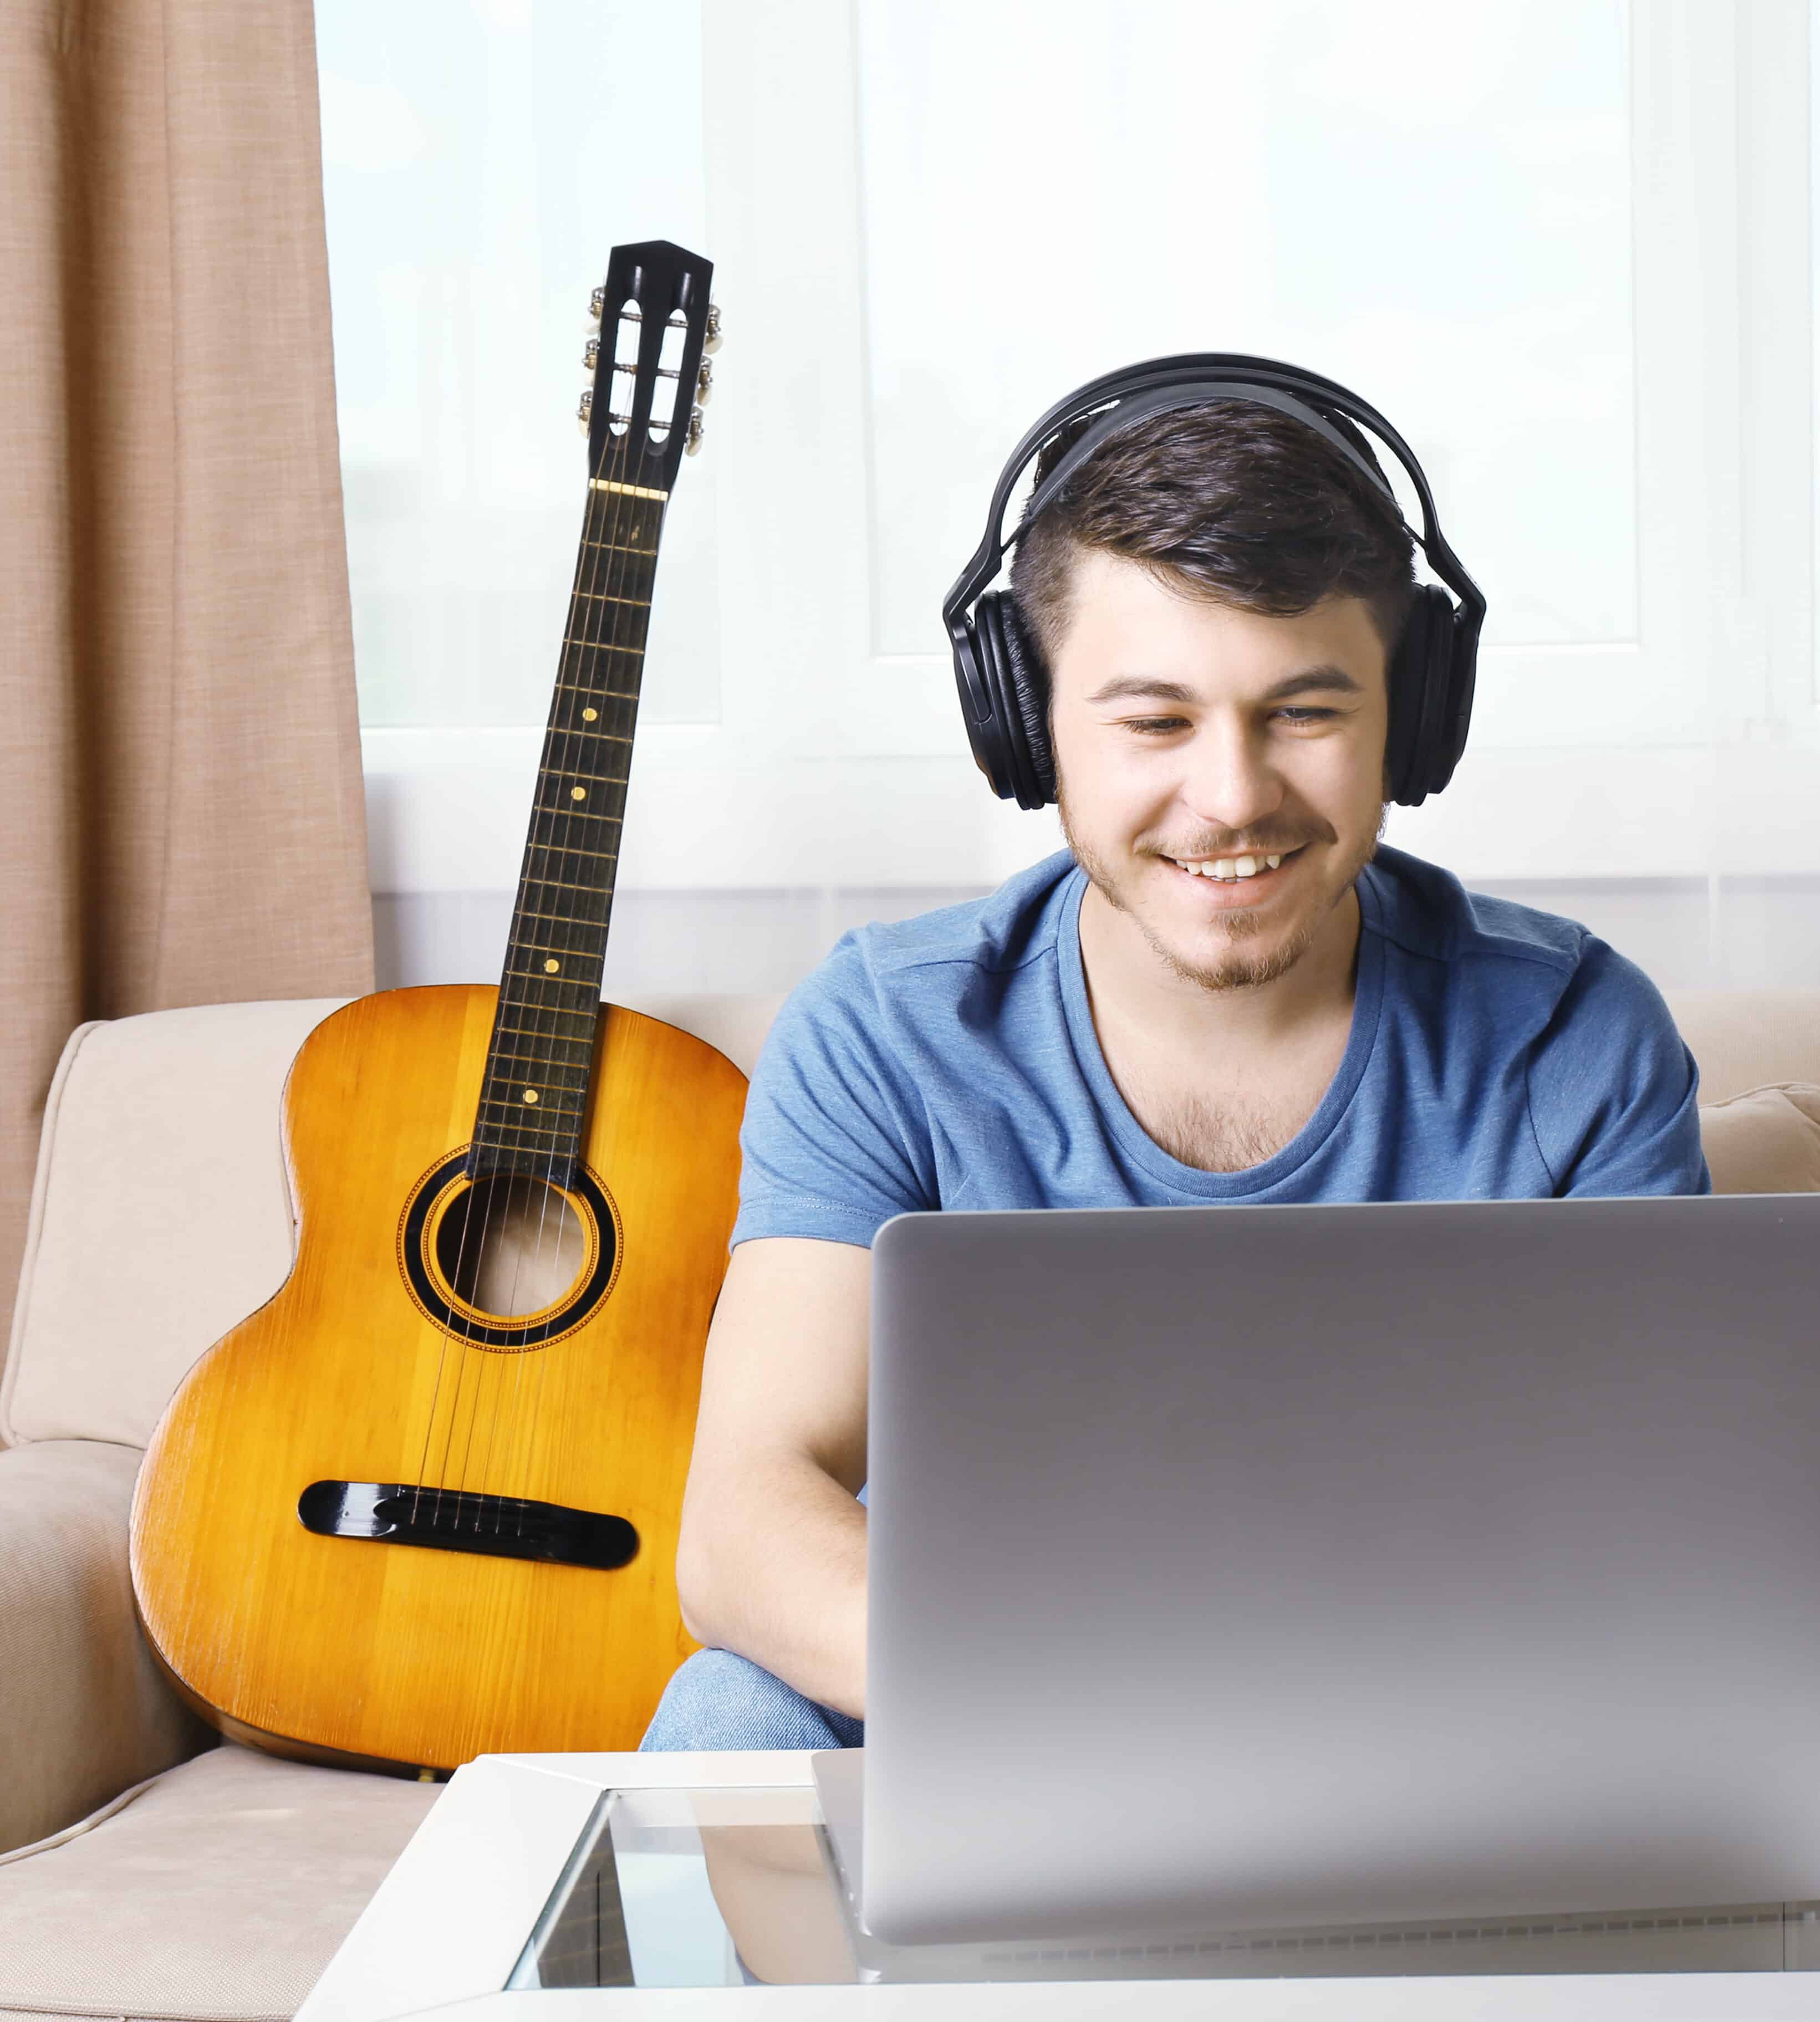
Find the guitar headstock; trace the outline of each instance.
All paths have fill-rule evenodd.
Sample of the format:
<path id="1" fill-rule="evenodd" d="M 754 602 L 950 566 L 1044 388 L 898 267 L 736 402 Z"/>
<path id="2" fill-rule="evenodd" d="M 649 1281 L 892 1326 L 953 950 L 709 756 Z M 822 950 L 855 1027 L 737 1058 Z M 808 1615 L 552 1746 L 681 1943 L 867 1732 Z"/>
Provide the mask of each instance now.
<path id="1" fill-rule="evenodd" d="M 719 348 L 719 312 L 708 300 L 712 263 L 668 242 L 656 241 L 614 248 L 604 286 L 594 290 L 590 314 L 601 323 L 601 335 L 589 341 L 584 361 L 592 374 L 592 388 L 583 396 L 579 418 L 589 438 L 590 478 L 627 484 L 668 495 L 684 454 L 698 447 L 704 425 L 700 403 L 709 396 L 712 370 L 704 354 Z"/>

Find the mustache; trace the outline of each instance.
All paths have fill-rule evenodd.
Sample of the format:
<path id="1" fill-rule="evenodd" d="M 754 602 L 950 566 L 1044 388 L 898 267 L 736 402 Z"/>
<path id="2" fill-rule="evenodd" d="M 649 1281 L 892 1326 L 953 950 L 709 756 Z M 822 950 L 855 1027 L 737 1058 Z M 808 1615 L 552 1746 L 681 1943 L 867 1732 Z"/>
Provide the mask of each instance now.
<path id="1" fill-rule="evenodd" d="M 1155 854 L 1174 858 L 1192 859 L 1222 856 L 1286 855 L 1310 841 L 1336 842 L 1338 836 L 1331 828 L 1325 827 L 1314 833 L 1277 834 L 1268 830 L 1240 833 L 1208 831 L 1191 840 L 1184 840 L 1167 849 L 1160 844 L 1141 845 Z"/>

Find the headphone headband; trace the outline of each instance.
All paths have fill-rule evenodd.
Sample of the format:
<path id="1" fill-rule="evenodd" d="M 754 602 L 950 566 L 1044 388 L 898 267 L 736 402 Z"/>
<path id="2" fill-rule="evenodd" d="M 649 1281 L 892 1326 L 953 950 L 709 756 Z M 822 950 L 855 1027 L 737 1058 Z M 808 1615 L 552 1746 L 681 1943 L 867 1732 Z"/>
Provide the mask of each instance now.
<path id="1" fill-rule="evenodd" d="M 1419 463 L 1399 434 L 1377 411 L 1341 385 L 1312 371 L 1246 354 L 1190 353 L 1142 362 L 1102 376 L 1057 402 L 1022 437 L 1005 465 L 995 489 L 982 540 L 944 602 L 942 618 L 952 638 L 958 637 L 966 609 L 998 573 L 1006 553 L 1084 460 L 1118 429 L 1148 414 L 1228 399 L 1259 400 L 1313 427 L 1397 504 L 1383 479 L 1321 412 L 1321 406 L 1336 411 L 1380 438 L 1409 475 L 1422 508 L 1423 531 L 1409 530 L 1438 578 L 1461 600 L 1463 620 L 1476 635 L 1485 612 L 1485 600 L 1442 535 L 1430 487 Z M 1002 525 L 1011 495 L 1031 462 L 1062 429 L 1099 409 L 1107 410 L 1068 451 L 1032 495 L 1018 526 L 1007 536 Z"/>

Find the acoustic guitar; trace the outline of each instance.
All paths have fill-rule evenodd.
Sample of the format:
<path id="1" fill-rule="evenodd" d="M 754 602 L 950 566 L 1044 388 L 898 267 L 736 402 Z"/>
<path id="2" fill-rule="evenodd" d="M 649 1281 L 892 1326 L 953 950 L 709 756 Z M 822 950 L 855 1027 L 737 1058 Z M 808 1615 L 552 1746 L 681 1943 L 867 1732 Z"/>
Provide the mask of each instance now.
<path id="1" fill-rule="evenodd" d="M 347 1005 L 309 1035 L 287 1077 L 282 1117 L 298 1247 L 284 1287 L 193 1367 L 157 1427 L 138 1480 L 132 1517 L 131 1577 L 145 1633 L 181 1692 L 224 1732 L 280 1754 L 429 1772 L 483 1753 L 634 1747 L 669 1674 L 690 1650 L 674 1587 L 674 1555 L 705 1341 L 735 1209 L 744 1079 L 720 1053 L 678 1029 L 600 1000 L 652 592 L 666 509 L 685 451 L 696 446 L 718 331 L 707 261 L 656 241 L 616 249 L 595 304 L 603 319 L 583 407 L 590 469 L 578 563 L 501 984 L 386 991 Z"/>

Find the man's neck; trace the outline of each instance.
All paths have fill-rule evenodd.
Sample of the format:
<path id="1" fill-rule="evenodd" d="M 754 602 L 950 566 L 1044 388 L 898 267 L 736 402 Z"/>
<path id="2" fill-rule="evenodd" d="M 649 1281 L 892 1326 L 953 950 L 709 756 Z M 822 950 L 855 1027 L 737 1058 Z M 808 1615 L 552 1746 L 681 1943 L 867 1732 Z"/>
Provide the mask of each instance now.
<path id="1" fill-rule="evenodd" d="M 1080 944 L 1088 1000 L 1105 1065 L 1128 1108 L 1153 1141 L 1179 1161 L 1207 1171 L 1232 1172 L 1259 1165 L 1285 1145 L 1312 1116 L 1345 1054 L 1350 1040 L 1359 932 L 1358 900 L 1350 887 L 1320 926 L 1301 958 L 1270 982 L 1217 990 L 1173 969 L 1131 920 L 1090 884 L 1080 908 Z"/>
<path id="2" fill-rule="evenodd" d="M 1285 973 L 1261 984 L 1216 989 L 1175 970 L 1152 944 L 1129 914 L 1116 908 L 1091 881 L 1082 900 L 1079 923 L 1082 962 L 1095 1020 L 1105 1038 L 1108 1024 L 1145 1034 L 1160 1049 L 1201 1056 L 1211 1043 L 1228 1053 L 1260 1054 L 1351 1015 L 1360 929 L 1359 904 L 1352 887 L 1329 912 L 1303 956 Z"/>

